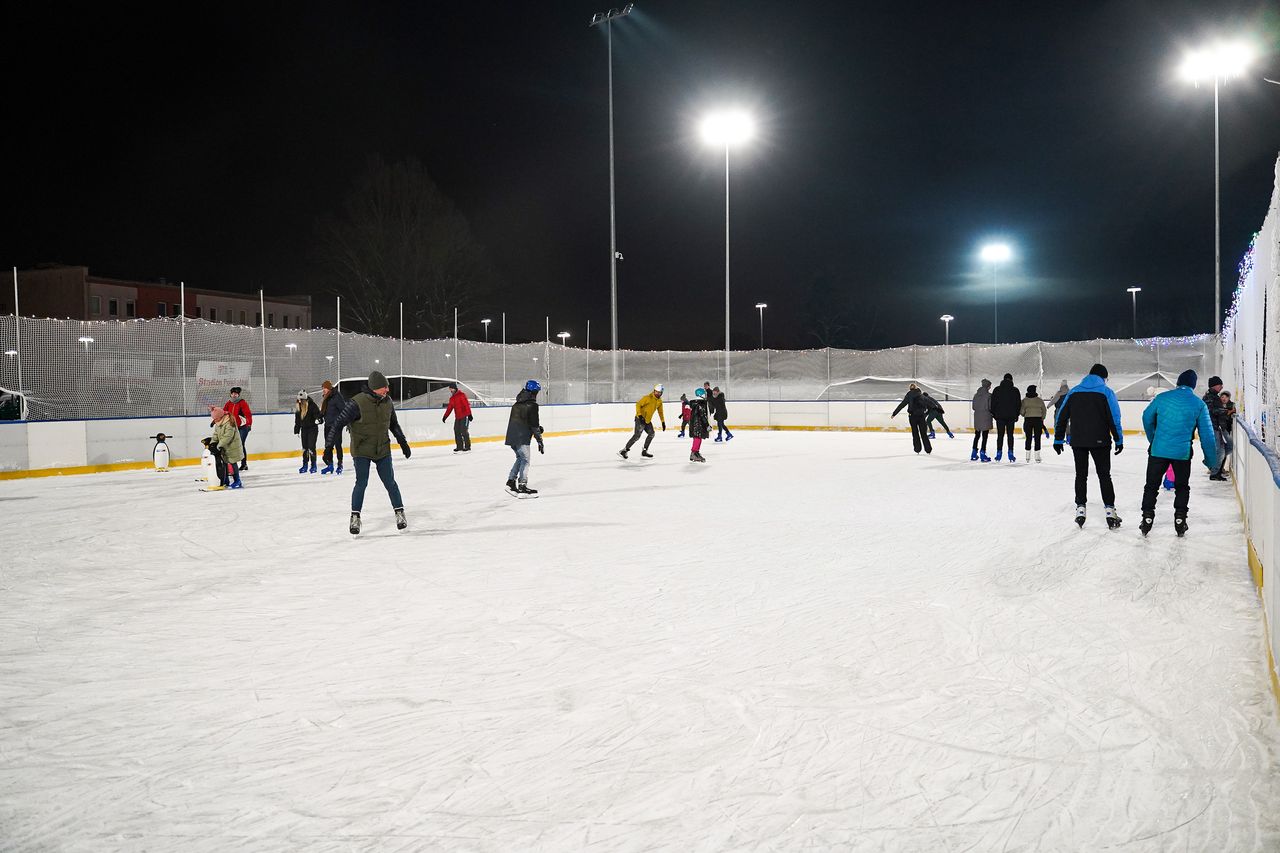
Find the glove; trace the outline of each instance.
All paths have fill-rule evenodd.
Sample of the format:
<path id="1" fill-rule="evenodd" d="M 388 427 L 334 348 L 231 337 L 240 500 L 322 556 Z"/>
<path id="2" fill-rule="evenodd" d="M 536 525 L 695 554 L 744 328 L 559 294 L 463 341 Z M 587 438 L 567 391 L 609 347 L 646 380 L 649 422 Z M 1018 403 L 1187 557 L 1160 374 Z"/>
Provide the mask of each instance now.
<path id="1" fill-rule="evenodd" d="M 468 415 L 467 418 L 468 423 L 470 423 L 474 420 L 474 416 L 472 415 Z"/>
<path id="2" fill-rule="evenodd" d="M 545 446 L 543 442 L 539 441 L 538 444 L 538 452 L 541 454 L 545 454 Z"/>
<path id="3" fill-rule="evenodd" d="M 442 418 L 442 423 L 448 422 L 447 421 L 447 415 L 443 417 Z"/>
<path id="4" fill-rule="evenodd" d="M 662 425 L 662 430 L 665 431 L 666 431 L 667 427 L 665 423 L 665 421 Z"/>
<path id="5" fill-rule="evenodd" d="M 538 428 L 537 433 L 540 437 L 545 431 L 545 428 L 540 425 Z"/>
<path id="6" fill-rule="evenodd" d="M 410 445 L 404 444 L 400 446 L 403 454 L 406 459 L 411 457 L 411 450 Z"/>
<path id="7" fill-rule="evenodd" d="M 1056 443 L 1053 446 L 1054 452 L 1060 456 L 1063 452 L 1063 445 Z"/>
<path id="8" fill-rule="evenodd" d="M 1114 455 L 1120 455 L 1124 448 L 1122 444 L 1117 444 L 1115 448 Z"/>

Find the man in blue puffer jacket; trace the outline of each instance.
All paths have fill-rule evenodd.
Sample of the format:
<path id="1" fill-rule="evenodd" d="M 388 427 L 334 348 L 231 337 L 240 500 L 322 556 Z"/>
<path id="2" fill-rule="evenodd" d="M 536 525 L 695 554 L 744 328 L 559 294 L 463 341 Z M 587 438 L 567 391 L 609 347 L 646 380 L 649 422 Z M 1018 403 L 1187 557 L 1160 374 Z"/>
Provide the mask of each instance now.
<path id="1" fill-rule="evenodd" d="M 1178 377 L 1177 387 L 1156 396 L 1143 412 L 1143 425 L 1150 447 L 1142 507 L 1142 520 L 1139 528 L 1145 537 L 1153 526 L 1156 501 L 1162 479 L 1169 466 L 1173 466 L 1175 497 L 1174 506 L 1176 534 L 1181 538 L 1187 529 L 1193 435 L 1198 432 L 1204 457 L 1203 462 L 1212 472 L 1218 460 L 1213 424 L 1206 404 L 1196 396 L 1194 389 L 1198 378 L 1195 370 L 1186 370 Z"/>
<path id="2" fill-rule="evenodd" d="M 1123 435 L 1119 405 L 1115 393 L 1105 384 L 1109 373 L 1103 364 L 1095 364 L 1079 384 L 1068 393 L 1057 409 L 1054 430 L 1054 452 L 1060 455 L 1063 451 L 1063 441 L 1069 428 L 1076 472 L 1075 483 L 1076 521 L 1079 526 L 1084 525 L 1089 462 L 1092 458 L 1096 470 L 1105 507 L 1108 527 L 1114 529 L 1120 526 L 1121 520 L 1116 511 L 1114 487 L 1110 475 L 1112 438 L 1115 443 L 1115 455 L 1123 451 Z"/>

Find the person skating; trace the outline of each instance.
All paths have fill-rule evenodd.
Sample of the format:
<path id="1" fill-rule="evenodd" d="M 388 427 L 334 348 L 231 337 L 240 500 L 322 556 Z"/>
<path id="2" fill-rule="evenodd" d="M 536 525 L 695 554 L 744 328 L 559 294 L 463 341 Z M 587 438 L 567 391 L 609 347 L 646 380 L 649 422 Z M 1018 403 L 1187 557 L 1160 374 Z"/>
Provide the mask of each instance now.
<path id="1" fill-rule="evenodd" d="M 716 423 L 717 431 L 715 442 L 730 441 L 734 436 L 726 425 L 728 415 L 727 408 L 727 401 L 723 393 L 718 387 L 712 388 L 712 397 L 709 403 L 711 414 Z"/>
<path id="2" fill-rule="evenodd" d="M 926 392 L 922 391 L 922 400 L 927 407 L 925 419 L 925 424 L 928 431 L 928 436 L 931 440 L 935 438 L 935 432 L 933 426 L 934 421 L 939 423 L 950 439 L 954 439 L 954 435 L 943 417 L 945 411 L 939 402 Z"/>
<path id="3" fill-rule="evenodd" d="M 316 448 L 319 425 L 322 420 L 319 405 L 302 390 L 299 390 L 294 409 L 294 434 L 300 436 L 302 448 L 302 463 L 298 473 L 317 473 L 317 457 Z"/>
<path id="4" fill-rule="evenodd" d="M 928 409 L 927 405 L 923 400 L 923 392 L 912 382 L 902 400 L 891 414 L 891 418 L 895 417 L 905 407 L 907 411 L 912 437 L 914 452 L 918 454 L 923 449 L 926 454 L 931 454 L 932 449 L 925 420 Z"/>
<path id="5" fill-rule="evenodd" d="M 239 433 L 243 456 L 238 468 L 242 471 L 247 470 L 247 437 L 252 428 L 253 414 L 246 400 L 242 399 L 242 388 L 236 385 L 229 390 L 229 400 L 221 407 L 232 415 Z"/>
<path id="6" fill-rule="evenodd" d="M 997 430 L 997 444 L 995 460 L 1000 462 L 1007 437 L 1008 461 L 1012 463 L 1016 461 L 1014 453 L 1014 433 L 1021 406 L 1021 392 L 1014 386 L 1012 375 L 1006 372 L 1001 382 L 991 393 L 991 409 Z"/>
<path id="7" fill-rule="evenodd" d="M 356 480 L 351 499 L 350 533 L 355 535 L 361 532 L 361 513 L 371 465 L 375 467 L 392 505 L 398 529 L 403 530 L 408 526 L 401 493 L 395 479 L 388 433 L 394 436 L 405 458 L 411 458 L 411 448 L 398 422 L 387 379 L 381 372 L 376 370 L 370 373 L 366 386 L 350 400 L 340 415 L 328 429 L 326 435 L 326 459 L 330 448 L 341 441 L 343 427 L 349 429 L 351 437 L 351 452 L 356 470 Z"/>
<path id="8" fill-rule="evenodd" d="M 1226 440 L 1222 432 L 1222 426 L 1225 414 L 1225 410 L 1220 395 L 1223 389 L 1223 384 L 1221 378 L 1213 375 L 1209 380 L 1209 389 L 1202 398 L 1207 407 L 1213 427 L 1215 440 L 1217 465 L 1210 472 L 1209 480 L 1218 481 L 1227 481 L 1224 471 L 1227 456 L 1226 449 Z"/>
<path id="9" fill-rule="evenodd" d="M 1024 434 L 1025 438 L 1024 447 L 1028 463 L 1032 458 L 1032 452 L 1034 443 L 1034 461 L 1038 463 L 1042 462 L 1041 455 L 1041 437 L 1045 432 L 1044 422 L 1047 415 L 1047 409 L 1044 401 L 1039 397 L 1036 385 L 1028 385 L 1026 397 L 1021 402 L 1020 413 L 1023 419 Z"/>
<path id="10" fill-rule="evenodd" d="M 1145 537 L 1153 527 L 1156 503 L 1162 480 L 1170 467 L 1174 473 L 1174 525 L 1176 534 L 1181 538 L 1187 530 L 1193 437 L 1198 432 L 1206 467 L 1212 471 L 1217 461 L 1217 449 L 1212 420 L 1206 403 L 1194 394 L 1198 374 L 1193 370 L 1186 370 L 1178 377 L 1177 386 L 1156 396 L 1145 409 L 1142 418 L 1144 431 L 1150 444 L 1139 529 Z"/>
<path id="11" fill-rule="evenodd" d="M 1115 494 L 1110 472 L 1111 462 L 1110 458 L 1112 439 L 1115 443 L 1115 456 L 1123 451 L 1123 435 L 1120 410 L 1115 394 L 1106 384 L 1108 372 L 1104 365 L 1096 363 L 1078 385 L 1070 391 L 1060 404 L 1055 418 L 1053 450 L 1060 455 L 1063 451 L 1063 442 L 1069 428 L 1075 465 L 1076 524 L 1083 526 L 1086 516 L 1086 496 L 1090 458 L 1093 460 L 1105 506 L 1108 526 L 1113 529 L 1120 527 L 1121 521 L 1115 508 Z"/>
<path id="12" fill-rule="evenodd" d="M 664 389 L 662 383 L 654 386 L 652 391 L 636 401 L 636 410 L 633 435 L 618 454 L 624 459 L 628 459 L 628 453 L 643 433 L 646 436 L 641 455 L 645 457 L 652 458 L 649 448 L 655 436 L 652 420 L 655 413 L 659 416 L 663 431 L 666 431 L 665 416 L 662 400 Z"/>
<path id="13" fill-rule="evenodd" d="M 984 463 L 990 462 L 991 458 L 987 454 L 987 445 L 989 434 L 994 422 L 991 411 L 991 381 L 984 378 L 972 401 L 974 437 L 971 460 L 976 461 L 980 459 Z"/>
<path id="14" fill-rule="evenodd" d="M 341 415 L 348 402 L 341 392 L 336 389 L 331 381 L 325 380 L 322 384 L 322 399 L 320 405 L 324 433 L 327 437 L 330 428 Z M 340 437 L 330 448 L 327 439 L 323 454 L 324 468 L 320 470 L 321 475 L 335 474 L 340 475 L 343 471 L 343 445 Z M 336 470 L 334 466 L 334 456 L 336 452 Z"/>
<path id="15" fill-rule="evenodd" d="M 455 447 L 453 452 L 466 452 L 471 450 L 471 441 L 469 433 L 469 425 L 473 418 L 470 403 L 465 393 L 460 391 L 456 382 L 450 382 L 447 387 L 451 388 L 452 392 L 441 422 L 447 422 L 450 412 L 454 414 L 455 420 L 454 427 Z"/>
<path id="16" fill-rule="evenodd" d="M 688 425 L 691 413 L 691 410 L 687 394 L 682 394 L 680 398 L 681 404 L 681 427 L 677 438 L 684 438 Z"/>
<path id="17" fill-rule="evenodd" d="M 210 447 L 215 455 L 215 460 L 218 467 L 219 489 L 242 489 L 238 465 L 244 458 L 242 439 L 233 414 L 220 407 L 213 406 L 210 410 L 211 419 L 213 423 L 213 433 Z"/>
<path id="18" fill-rule="evenodd" d="M 705 463 L 705 459 L 700 452 L 701 442 L 710 436 L 710 420 L 706 388 L 700 388 L 695 390 L 695 398 L 689 402 L 690 412 L 688 427 L 688 435 L 692 440 L 690 458 L 691 462 Z"/>
<path id="19" fill-rule="evenodd" d="M 1060 383 L 1060 386 L 1048 403 L 1048 405 L 1053 411 L 1056 419 L 1056 412 L 1062 401 L 1070 391 L 1069 384 L 1064 378 Z M 1069 442 L 1069 434 L 1068 436 L 1068 444 Z"/>
<path id="20" fill-rule="evenodd" d="M 537 395 L 542 388 L 537 381 L 530 379 L 519 393 L 511 409 L 504 443 L 513 450 L 516 458 L 506 482 L 507 491 L 515 496 L 536 496 L 538 491 L 527 487 L 527 479 L 530 462 L 530 443 L 536 441 L 539 453 L 545 453 L 545 445 L 542 437 L 543 429 L 540 423 Z"/>

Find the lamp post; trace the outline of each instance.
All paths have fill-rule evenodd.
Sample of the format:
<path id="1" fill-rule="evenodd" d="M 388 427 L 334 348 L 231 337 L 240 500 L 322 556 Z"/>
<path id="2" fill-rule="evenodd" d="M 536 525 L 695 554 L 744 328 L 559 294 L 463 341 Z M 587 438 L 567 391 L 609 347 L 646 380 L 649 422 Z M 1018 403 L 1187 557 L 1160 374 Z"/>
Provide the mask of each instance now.
<path id="1" fill-rule="evenodd" d="M 489 326 L 492 321 L 491 319 L 482 319 L 482 323 L 484 327 L 485 341 L 487 344 L 489 341 Z"/>
<path id="2" fill-rule="evenodd" d="M 86 336 L 82 336 L 78 338 L 79 342 L 83 344 L 87 354 L 90 344 L 94 343 L 94 338 Z"/>
<path id="3" fill-rule="evenodd" d="M 998 287 L 997 270 L 998 264 L 1008 261 L 1012 256 L 1012 251 L 1007 244 L 999 243 L 991 243 L 983 246 L 980 253 L 981 259 L 991 264 L 993 287 L 993 343 L 998 343 Z"/>
<path id="4" fill-rule="evenodd" d="M 730 383 L 730 292 L 729 193 L 730 164 L 729 155 L 731 147 L 749 141 L 754 135 L 754 120 L 744 111 L 733 110 L 714 113 L 704 119 L 701 126 L 702 139 L 709 145 L 723 147 L 725 158 L 725 384 L 727 393 Z"/>
<path id="5" fill-rule="evenodd" d="M 294 356 L 294 353 L 297 347 L 297 343 L 286 343 L 285 346 L 289 351 L 291 360 Z"/>
<path id="6" fill-rule="evenodd" d="M 326 355 L 325 357 L 327 361 L 330 375 L 332 375 L 332 371 L 334 355 Z"/>
<path id="7" fill-rule="evenodd" d="M 627 3 L 621 10 L 611 9 L 593 15 L 589 27 L 595 27 L 603 24 L 605 28 L 608 52 L 609 166 L 610 192 L 610 242 L 611 298 L 612 360 L 612 378 L 613 388 L 611 400 L 617 400 L 618 364 L 617 277 L 617 262 L 619 255 L 616 245 L 616 224 L 613 86 L 611 25 L 614 19 L 624 17 L 632 11 L 634 4 Z"/>
<path id="8" fill-rule="evenodd" d="M 760 348 L 764 350 L 763 319 L 763 310 L 768 307 L 767 303 L 759 302 L 754 306 L 759 310 L 760 340 Z"/>
<path id="9" fill-rule="evenodd" d="M 570 332 L 563 331 L 557 334 L 561 341 L 563 354 L 562 363 L 562 372 L 563 380 L 565 385 L 564 402 L 568 402 L 567 361 L 567 346 L 566 341 L 570 336 Z"/>
<path id="10" fill-rule="evenodd" d="M 1131 294 L 1132 298 L 1133 330 L 1133 337 L 1137 339 L 1136 312 L 1136 299 L 1137 293 L 1141 291 L 1141 287 L 1134 286 L 1126 289 Z"/>
<path id="11" fill-rule="evenodd" d="M 1214 190 L 1215 240 L 1214 283 L 1215 288 L 1213 329 L 1216 335 L 1221 332 L 1220 234 L 1220 162 L 1219 83 L 1243 75 L 1253 58 L 1253 50 L 1247 45 L 1240 42 L 1227 43 L 1220 42 L 1207 48 L 1189 52 L 1185 55 L 1180 71 L 1182 79 L 1197 85 L 1212 78 L 1214 93 Z"/>
<path id="12" fill-rule="evenodd" d="M 949 323 L 955 319 L 953 315 L 947 314 L 943 314 L 939 319 L 944 322 L 944 395 L 944 399 L 949 399 Z"/>

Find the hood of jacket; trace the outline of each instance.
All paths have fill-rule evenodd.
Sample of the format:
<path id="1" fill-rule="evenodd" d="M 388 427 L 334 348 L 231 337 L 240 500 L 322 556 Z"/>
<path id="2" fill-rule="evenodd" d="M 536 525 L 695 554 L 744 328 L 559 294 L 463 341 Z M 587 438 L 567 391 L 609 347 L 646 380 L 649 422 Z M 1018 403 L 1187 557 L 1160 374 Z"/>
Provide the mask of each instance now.
<path id="1" fill-rule="evenodd" d="M 1106 382 L 1103 378 L 1094 374 L 1090 374 L 1085 376 L 1073 391 L 1077 390 L 1082 391 L 1099 391 L 1106 386 Z"/>
<path id="2" fill-rule="evenodd" d="M 522 389 L 518 394 L 515 401 L 517 403 L 527 402 L 536 399 L 536 392 L 532 392 L 526 389 Z"/>
<path id="3" fill-rule="evenodd" d="M 989 391 L 992 383 L 989 379 L 982 379 L 981 384 L 980 391 Z"/>

